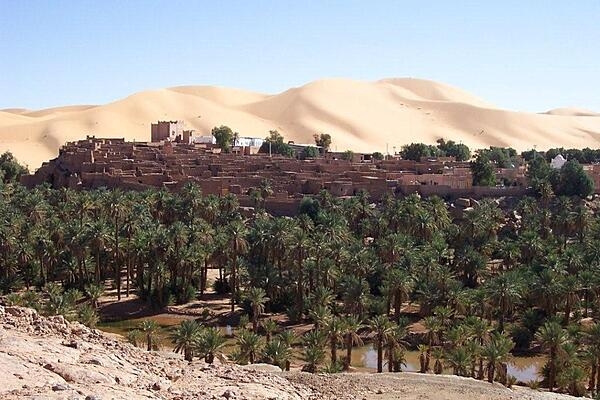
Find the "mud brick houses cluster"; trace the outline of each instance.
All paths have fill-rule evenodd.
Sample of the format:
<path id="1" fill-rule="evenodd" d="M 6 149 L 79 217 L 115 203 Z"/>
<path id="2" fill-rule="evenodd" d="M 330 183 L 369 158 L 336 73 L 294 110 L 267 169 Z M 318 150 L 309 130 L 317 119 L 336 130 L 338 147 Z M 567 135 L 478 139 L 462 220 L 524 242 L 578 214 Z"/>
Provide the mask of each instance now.
<path id="1" fill-rule="evenodd" d="M 237 195 L 242 206 L 253 206 L 254 201 L 250 195 L 251 188 L 258 188 L 265 179 L 270 182 L 273 193 L 264 203 L 266 209 L 276 214 L 291 215 L 297 211 L 298 204 L 304 196 L 317 194 L 324 189 L 336 196 L 351 196 L 362 190 L 368 191 L 374 200 L 380 199 L 386 192 L 398 194 L 417 192 L 423 195 L 437 195 L 447 197 L 469 197 L 478 198 L 486 196 L 517 195 L 524 193 L 525 185 L 520 184 L 508 187 L 474 187 L 468 163 L 458 162 L 451 158 L 426 159 L 418 162 L 396 158 L 384 160 L 367 160 L 367 155 L 356 155 L 352 161 L 339 159 L 334 152 L 315 159 L 303 160 L 263 154 L 222 154 L 215 145 L 182 143 L 165 140 L 157 142 L 128 142 L 123 139 L 102 139 L 88 136 L 86 139 L 68 143 L 62 147 L 58 157 L 42 165 L 34 174 L 22 176 L 21 181 L 27 187 L 47 183 L 56 188 L 62 187 L 91 189 L 100 187 L 144 190 L 153 187 L 177 190 L 187 182 L 195 182 L 205 194 L 224 195 L 230 193 Z M 524 170 L 498 171 L 503 176 L 511 175 L 516 183 L 524 183 Z"/>

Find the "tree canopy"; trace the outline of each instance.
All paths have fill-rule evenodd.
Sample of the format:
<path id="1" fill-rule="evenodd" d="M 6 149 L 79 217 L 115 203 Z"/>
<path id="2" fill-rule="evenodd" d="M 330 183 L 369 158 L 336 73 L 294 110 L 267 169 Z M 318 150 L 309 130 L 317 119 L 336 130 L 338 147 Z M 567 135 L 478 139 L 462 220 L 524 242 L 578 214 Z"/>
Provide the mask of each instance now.
<path id="1" fill-rule="evenodd" d="M 259 151 L 262 153 L 269 153 L 270 150 L 272 154 L 277 154 L 289 157 L 293 157 L 295 154 L 294 150 L 288 144 L 284 142 L 284 137 L 276 130 L 271 130 L 268 137 L 266 138 Z"/>
<path id="2" fill-rule="evenodd" d="M 0 155 L 0 177 L 4 183 L 14 183 L 18 182 L 21 175 L 28 173 L 28 168 L 20 164 L 16 159 L 11 152 L 8 151 Z"/>
<path id="3" fill-rule="evenodd" d="M 330 148 L 332 141 L 331 136 L 328 134 L 324 133 L 320 133 L 318 134 L 314 134 L 313 136 L 316 145 L 322 148 L 324 152 L 328 152 Z"/>
<path id="4" fill-rule="evenodd" d="M 233 131 L 228 126 L 221 125 L 221 126 L 212 128 L 211 135 L 215 138 L 217 145 L 221 148 L 223 152 L 229 152 L 233 143 L 235 135 Z"/>

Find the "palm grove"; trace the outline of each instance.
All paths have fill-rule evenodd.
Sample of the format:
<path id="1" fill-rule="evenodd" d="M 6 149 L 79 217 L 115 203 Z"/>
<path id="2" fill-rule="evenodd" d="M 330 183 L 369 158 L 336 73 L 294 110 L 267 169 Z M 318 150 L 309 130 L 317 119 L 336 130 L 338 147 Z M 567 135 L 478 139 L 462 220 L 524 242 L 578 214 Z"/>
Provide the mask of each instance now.
<path id="1" fill-rule="evenodd" d="M 543 384 L 550 389 L 580 394 L 600 391 L 600 325 L 596 323 L 600 289 L 600 219 L 594 208 L 578 197 L 556 196 L 561 180 L 547 170 L 542 157 L 530 157 L 537 196 L 523 198 L 511 208 L 501 208 L 495 200 L 483 200 L 459 218 L 452 218 L 443 199 L 388 196 L 375 205 L 364 191 L 349 199 L 336 199 L 326 192 L 303 199 L 297 217 L 273 217 L 259 208 L 251 217 L 243 217 L 235 196 L 205 196 L 191 183 L 175 194 L 161 189 L 127 193 L 119 190 L 76 191 L 42 186 L 28 191 L 7 177 L 0 191 L 0 288 L 9 302 L 37 307 L 48 314 L 63 314 L 93 324 L 98 320 L 94 309 L 105 283 L 112 282 L 120 299 L 134 291 L 155 307 L 187 302 L 206 291 L 208 268 L 218 269 L 220 278 L 213 284 L 216 291 L 230 294 L 232 312 L 238 303 L 252 320 L 243 319 L 236 331 L 237 349 L 229 356 L 241 363 L 265 361 L 288 369 L 300 342 L 305 371 L 337 371 L 349 368 L 353 347 L 369 340 L 377 351 L 377 370 L 401 371 L 407 346 L 418 346 L 421 372 L 452 370 L 454 374 L 510 384 L 505 364 L 514 352 L 543 351 L 548 357 Z M 199 355 L 209 362 L 222 355 L 225 339 L 218 328 L 185 321 L 172 336 L 174 347 L 190 360 Z M 301 338 L 263 315 L 267 313 L 286 313 L 290 321 L 310 321 L 314 327 Z M 131 333 L 130 340 L 151 348 L 157 325 L 150 320 Z M 408 324 L 418 320 L 425 326 L 423 334 L 409 334 Z M 267 181 L 255 195 L 266 199 L 272 192 Z M 405 312 L 408 304 L 418 305 L 418 315 Z"/>

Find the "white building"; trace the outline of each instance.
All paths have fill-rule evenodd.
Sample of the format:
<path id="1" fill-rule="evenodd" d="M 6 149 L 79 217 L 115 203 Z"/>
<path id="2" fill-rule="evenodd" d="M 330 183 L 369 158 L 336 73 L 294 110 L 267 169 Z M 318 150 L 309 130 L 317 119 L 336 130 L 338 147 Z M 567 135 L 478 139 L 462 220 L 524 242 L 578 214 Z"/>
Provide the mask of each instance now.
<path id="1" fill-rule="evenodd" d="M 234 142 L 234 146 L 237 147 L 261 147 L 264 142 L 264 139 L 259 138 L 247 137 L 238 137 Z"/>
<path id="2" fill-rule="evenodd" d="M 193 139 L 193 143 L 204 144 L 216 144 L 216 140 L 214 136 L 210 135 L 206 136 L 194 136 Z"/>
<path id="3" fill-rule="evenodd" d="M 557 169 L 561 169 L 562 167 L 567 161 L 561 154 L 558 154 L 557 156 L 552 159 L 550 163 L 552 168 Z"/>

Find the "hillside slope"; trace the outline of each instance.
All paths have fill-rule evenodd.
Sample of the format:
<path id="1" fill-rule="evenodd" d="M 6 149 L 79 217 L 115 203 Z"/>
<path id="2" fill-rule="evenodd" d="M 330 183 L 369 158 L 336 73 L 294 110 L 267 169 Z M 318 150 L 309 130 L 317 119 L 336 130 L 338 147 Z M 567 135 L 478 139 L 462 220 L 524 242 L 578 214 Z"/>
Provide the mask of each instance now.
<path id="1" fill-rule="evenodd" d="M 289 140 L 312 143 L 312 134 L 325 131 L 333 136 L 333 149 L 369 152 L 390 150 L 415 141 L 434 143 L 440 137 L 462 142 L 474 148 L 494 145 L 515 147 L 520 150 L 528 149 L 535 145 L 540 149 L 559 146 L 570 147 L 600 147 L 600 114 L 578 109 L 558 109 L 539 114 L 516 112 L 500 109 L 462 90 L 436 82 L 409 78 L 398 78 L 371 82 L 342 79 L 319 80 L 273 95 L 209 86 L 187 86 L 141 92 L 105 105 L 68 106 L 35 111 L 19 109 L 0 110 L 0 151 L 9 150 L 34 170 L 44 161 L 56 156 L 58 149 L 64 142 L 81 138 L 88 134 L 104 137 L 123 137 L 140 141 L 149 139 L 151 121 L 184 119 L 187 126 L 207 135 L 214 126 L 224 124 L 246 136 L 265 137 L 270 129 L 277 129 Z"/>
<path id="2" fill-rule="evenodd" d="M 330 375 L 295 372 L 261 372 L 256 369 L 272 366 L 208 365 L 201 361 L 185 362 L 180 355 L 169 352 L 147 352 L 95 330 L 91 330 L 78 323 L 69 323 L 61 316 L 44 318 L 31 309 L 18 307 L 4 307 L 0 305 L 0 375 L 2 379 L 0 398 L 7 400 L 27 399 L 125 399 L 129 400 L 154 399 L 244 399 L 251 400 L 268 399 L 289 400 L 304 399 L 425 400 L 444 399 L 448 400 L 479 399 L 483 400 L 518 399 L 532 400 L 573 399 L 568 396 L 537 392 L 522 388 L 508 389 L 499 385 L 460 377 L 409 373 L 375 374 L 359 373 Z"/>

